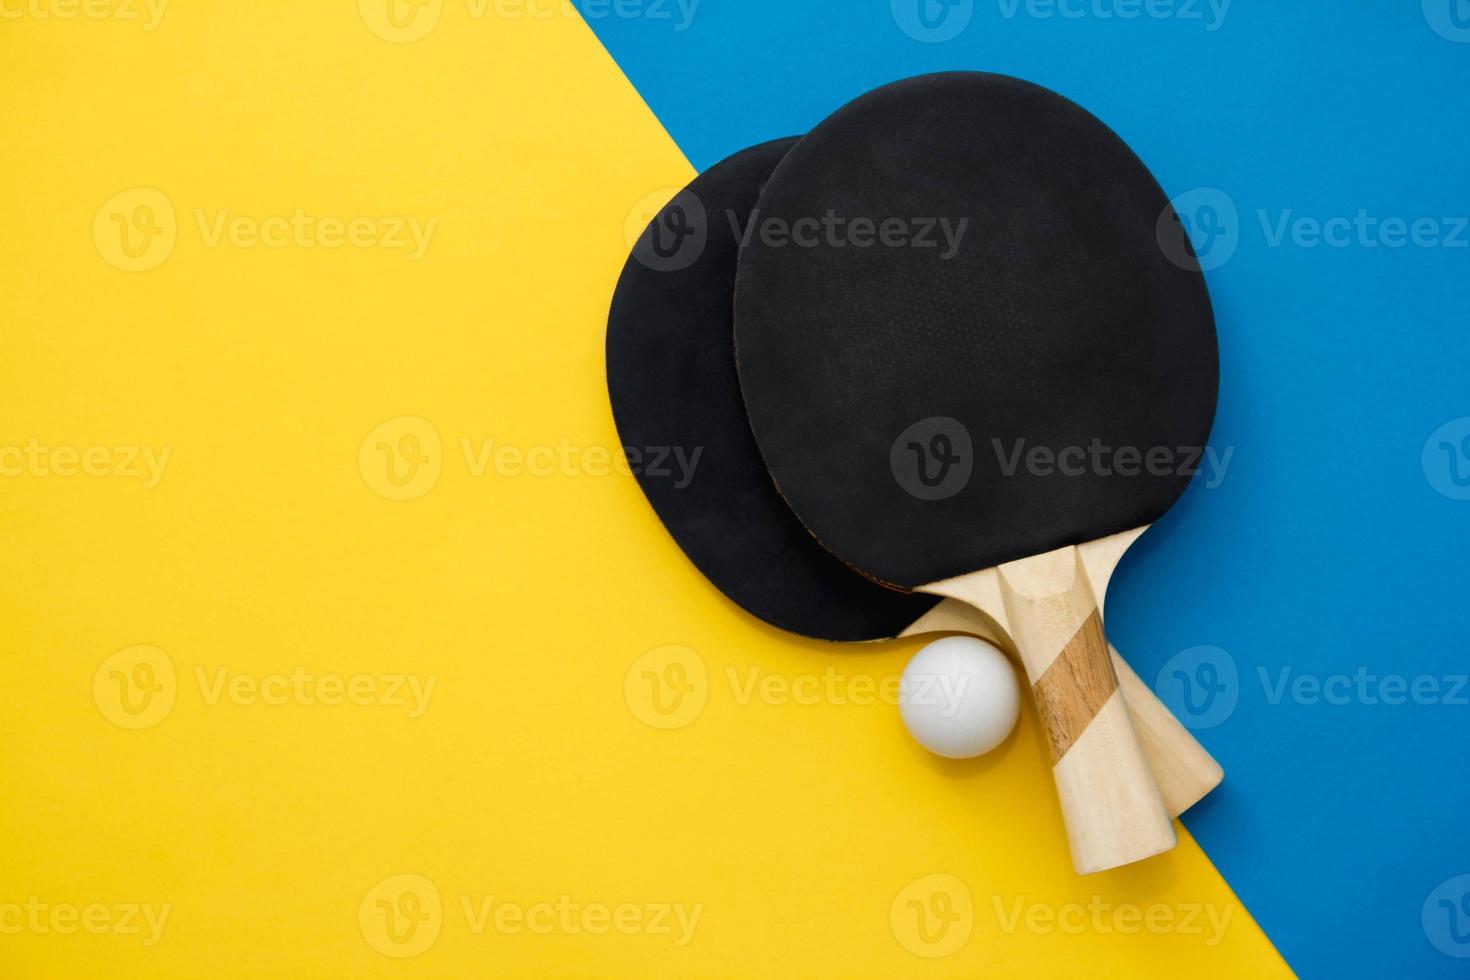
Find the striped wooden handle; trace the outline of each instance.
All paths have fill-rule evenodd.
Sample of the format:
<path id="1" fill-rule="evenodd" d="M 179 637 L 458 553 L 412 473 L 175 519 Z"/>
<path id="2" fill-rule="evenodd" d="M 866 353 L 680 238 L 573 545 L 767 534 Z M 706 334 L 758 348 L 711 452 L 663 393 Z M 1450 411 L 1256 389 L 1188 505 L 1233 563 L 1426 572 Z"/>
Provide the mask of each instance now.
<path id="1" fill-rule="evenodd" d="M 998 579 L 1006 615 L 1034 694 L 1046 734 L 1073 859 L 1079 873 L 1086 874 L 1137 861 L 1172 848 L 1178 840 L 1133 728 L 1115 675 L 1096 600 L 1077 549 L 1070 547 L 999 566 Z"/>
<path id="2" fill-rule="evenodd" d="M 1116 651 L 1110 646 L 1111 660 L 1136 735 L 1170 816 L 1179 817 L 1223 781 L 1224 774 L 1219 764 Z M 905 637 L 944 632 L 968 633 L 992 643 L 1020 660 L 999 600 L 998 586 L 976 596 L 974 589 L 958 589 L 951 583 L 945 599 L 903 632 Z M 1086 549 L 1079 549 L 1089 570 L 1089 580 L 1098 599 L 1103 599 L 1102 579 L 1091 570 Z M 994 598 L 982 610 L 970 602 L 984 602 L 984 594 Z M 984 574 L 993 583 L 997 574 L 993 568 Z"/>

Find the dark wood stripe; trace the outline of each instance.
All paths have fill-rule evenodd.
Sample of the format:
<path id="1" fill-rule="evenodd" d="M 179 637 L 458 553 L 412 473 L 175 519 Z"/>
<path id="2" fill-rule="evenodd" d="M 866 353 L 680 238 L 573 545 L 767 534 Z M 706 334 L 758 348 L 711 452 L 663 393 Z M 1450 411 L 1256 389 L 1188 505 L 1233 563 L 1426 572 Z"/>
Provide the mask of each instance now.
<path id="1" fill-rule="evenodd" d="M 1033 691 L 1048 739 L 1053 766 L 1065 755 L 1115 690 L 1117 686 L 1098 612 L 1094 610 L 1050 666 L 1033 685 Z"/>

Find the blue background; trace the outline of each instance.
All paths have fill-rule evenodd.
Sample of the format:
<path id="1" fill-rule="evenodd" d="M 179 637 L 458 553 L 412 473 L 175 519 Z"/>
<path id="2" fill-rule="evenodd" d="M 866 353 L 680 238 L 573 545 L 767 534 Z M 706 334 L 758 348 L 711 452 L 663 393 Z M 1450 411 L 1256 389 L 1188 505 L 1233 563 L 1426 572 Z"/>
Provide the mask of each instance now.
<path id="1" fill-rule="evenodd" d="M 1460 229 L 1457 247 L 1273 244 L 1263 224 L 1290 217 L 1452 218 L 1470 213 L 1470 47 L 1434 32 L 1420 3 L 1234 3 L 1214 31 L 1206 3 L 1202 20 L 1099 17 L 1090 1 L 1083 18 L 1037 17 L 1002 0 L 974 0 L 971 21 L 949 42 L 921 43 L 899 27 L 908 0 L 874 2 L 703 0 L 685 31 L 673 20 L 622 16 L 582 4 L 588 22 L 697 169 L 755 142 L 804 132 L 848 99 L 887 81 L 936 70 L 977 69 L 1014 74 L 1054 88 L 1101 116 L 1142 155 L 1170 195 L 1216 188 L 1239 214 L 1215 244 L 1236 252 L 1208 275 L 1219 326 L 1224 377 L 1214 446 L 1236 451 L 1222 485 L 1208 490 L 1197 480 L 1184 500 L 1126 559 L 1109 595 L 1110 635 L 1180 713 L 1228 771 L 1225 785 L 1186 817 L 1186 824 L 1295 970 L 1303 976 L 1467 976 L 1470 964 L 1435 947 L 1470 956 L 1470 901 L 1454 925 L 1431 892 L 1470 869 L 1470 686 L 1450 705 L 1443 697 L 1470 668 L 1465 648 L 1470 626 L 1470 502 L 1444 496 L 1451 462 L 1470 473 L 1470 459 L 1425 444 L 1442 424 L 1470 415 L 1470 229 Z M 1395 673 L 1439 677 L 1442 703 L 1386 705 L 1350 690 L 1344 704 L 1274 694 L 1285 668 L 1289 677 Z M 1215 695 L 1237 702 L 1226 712 L 1180 680 L 1209 681 L 1215 667 Z"/>

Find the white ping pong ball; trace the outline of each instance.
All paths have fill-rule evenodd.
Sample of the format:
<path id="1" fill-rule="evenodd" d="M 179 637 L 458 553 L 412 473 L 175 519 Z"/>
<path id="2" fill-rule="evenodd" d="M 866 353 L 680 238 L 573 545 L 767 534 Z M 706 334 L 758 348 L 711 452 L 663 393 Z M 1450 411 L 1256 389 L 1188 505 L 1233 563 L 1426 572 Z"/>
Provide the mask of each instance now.
<path id="1" fill-rule="evenodd" d="M 954 759 L 967 759 L 983 755 L 1001 744 L 1015 727 L 1020 711 L 1020 691 L 1014 668 L 1006 655 L 992 644 L 971 636 L 948 636 L 926 645 L 910 660 L 900 679 L 899 707 L 904 726 L 919 744 L 939 756 Z"/>

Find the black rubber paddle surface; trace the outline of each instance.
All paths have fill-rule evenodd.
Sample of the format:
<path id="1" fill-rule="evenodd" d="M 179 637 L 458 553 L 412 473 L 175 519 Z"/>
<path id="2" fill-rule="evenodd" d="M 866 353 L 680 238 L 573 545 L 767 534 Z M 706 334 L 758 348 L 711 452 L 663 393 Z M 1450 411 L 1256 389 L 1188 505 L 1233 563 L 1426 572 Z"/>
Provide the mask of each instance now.
<path id="1" fill-rule="evenodd" d="M 735 332 L 741 385 L 757 442 L 782 494 L 810 531 L 845 562 L 886 583 L 912 588 L 1153 522 L 1183 491 L 1212 424 L 1218 385 L 1218 358 L 1213 319 L 1203 276 L 1168 259 L 1155 229 L 1172 215 L 1163 191 L 1129 148 L 1094 116 L 1053 92 L 1016 79 L 982 73 L 949 73 L 909 79 L 872 91 L 834 113 L 787 154 L 757 202 L 761 225 L 739 257 Z"/>
<path id="2" fill-rule="evenodd" d="M 749 428 L 734 366 L 732 304 L 739 241 L 764 182 L 796 140 L 787 138 L 748 149 L 708 169 L 655 218 L 625 266 L 612 301 L 607 334 L 607 379 L 616 426 L 642 489 L 676 542 L 714 585 L 752 615 L 788 631 L 820 639 L 856 641 L 894 637 L 935 604 L 936 599 L 894 592 L 862 577 L 821 549 L 776 492 Z M 677 447 L 687 461 L 699 453 L 691 474 L 672 462 Z M 659 452 L 667 452 L 665 465 L 653 465 Z"/>

